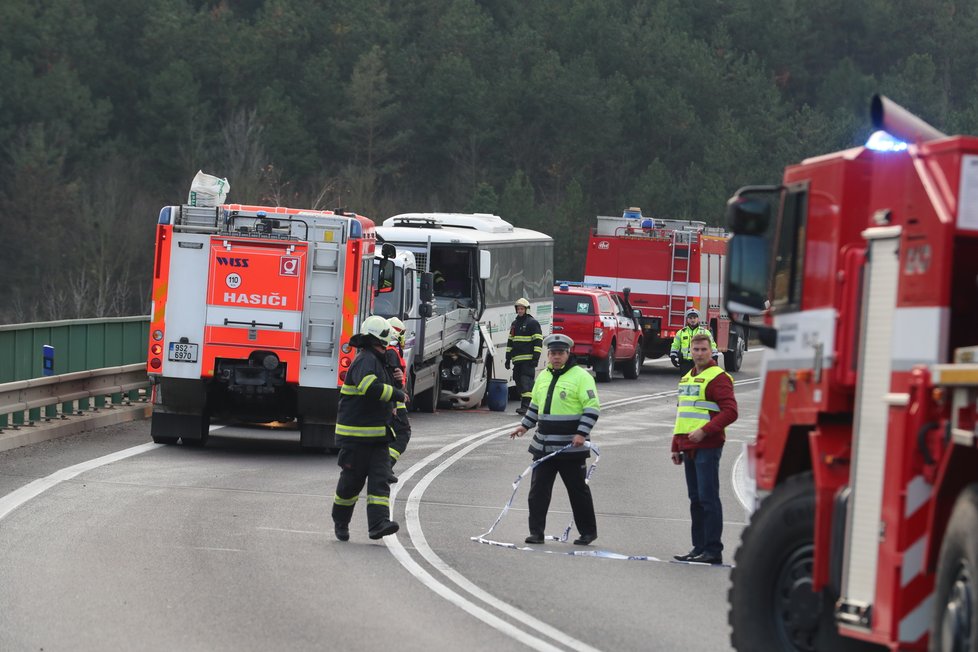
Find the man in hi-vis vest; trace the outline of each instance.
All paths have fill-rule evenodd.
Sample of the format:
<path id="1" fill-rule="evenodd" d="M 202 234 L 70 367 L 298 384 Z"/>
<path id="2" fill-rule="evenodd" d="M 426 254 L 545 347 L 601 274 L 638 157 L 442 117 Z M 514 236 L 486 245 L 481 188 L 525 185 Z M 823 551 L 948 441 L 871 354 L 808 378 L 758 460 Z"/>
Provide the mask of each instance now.
<path id="1" fill-rule="evenodd" d="M 675 465 L 683 464 L 690 503 L 692 548 L 687 554 L 674 556 L 679 561 L 722 564 L 722 535 L 723 517 L 719 491 L 719 465 L 725 438 L 724 429 L 737 419 L 738 411 L 731 377 L 716 364 L 712 357 L 711 339 L 708 334 L 698 333 L 691 337 L 690 346 L 693 368 L 680 379 L 678 395 L 678 408 L 672 444 L 672 460 Z"/>

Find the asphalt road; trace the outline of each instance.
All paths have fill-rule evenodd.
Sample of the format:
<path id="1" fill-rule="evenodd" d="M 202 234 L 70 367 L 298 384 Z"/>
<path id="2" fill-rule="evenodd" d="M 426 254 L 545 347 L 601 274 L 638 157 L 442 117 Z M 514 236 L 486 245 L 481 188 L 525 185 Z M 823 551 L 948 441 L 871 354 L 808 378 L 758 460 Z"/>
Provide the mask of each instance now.
<path id="1" fill-rule="evenodd" d="M 512 401 L 506 413 L 483 410 L 412 415 L 413 439 L 398 468 L 394 510 L 402 532 L 379 542 L 367 539 L 364 505 L 358 505 L 347 544 L 334 540 L 329 512 L 338 471 L 333 456 L 303 454 L 291 429 L 217 428 L 206 449 L 149 444 L 149 422 L 131 423 L 0 453 L 0 650 L 457 650 L 729 650 L 726 597 L 730 569 L 664 562 L 690 548 L 688 505 L 682 471 L 668 459 L 676 377 L 668 363 L 648 362 L 640 380 L 615 379 L 598 387 L 604 409 L 592 439 L 602 455 L 591 481 L 598 517 L 599 539 L 586 549 L 557 541 L 525 551 L 527 479 L 519 488 L 512 507 L 487 539 L 519 545 L 511 548 L 472 541 L 489 529 L 512 494 L 514 480 L 531 463 L 526 440 L 511 441 L 506 435 L 517 422 Z M 736 379 L 741 418 L 729 431 L 721 468 L 725 523 L 725 559 L 731 562 L 744 522 L 741 452 L 757 421 L 759 354 L 750 351 Z M 547 533 L 560 536 L 571 517 L 565 492 L 557 482 Z"/>

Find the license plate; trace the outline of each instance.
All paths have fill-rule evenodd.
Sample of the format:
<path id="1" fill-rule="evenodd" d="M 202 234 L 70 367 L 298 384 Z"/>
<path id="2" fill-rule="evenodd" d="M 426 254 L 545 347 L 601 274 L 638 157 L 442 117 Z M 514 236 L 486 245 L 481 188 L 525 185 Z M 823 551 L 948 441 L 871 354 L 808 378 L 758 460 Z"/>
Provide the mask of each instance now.
<path id="1" fill-rule="evenodd" d="M 168 358 L 170 361 L 196 363 L 198 359 L 198 344 L 169 342 L 169 347 Z"/>

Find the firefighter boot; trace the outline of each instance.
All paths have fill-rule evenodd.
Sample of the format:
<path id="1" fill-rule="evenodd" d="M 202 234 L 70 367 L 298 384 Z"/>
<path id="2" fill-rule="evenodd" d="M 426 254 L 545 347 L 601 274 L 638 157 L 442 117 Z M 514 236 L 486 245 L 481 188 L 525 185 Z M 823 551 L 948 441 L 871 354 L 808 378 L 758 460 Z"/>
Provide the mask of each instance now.
<path id="1" fill-rule="evenodd" d="M 369 531 L 368 535 L 370 539 L 376 540 L 395 533 L 399 530 L 399 524 L 395 521 L 388 521 L 387 523 Z"/>
<path id="2" fill-rule="evenodd" d="M 335 522 L 334 525 L 334 530 L 336 538 L 340 541 L 348 541 L 350 537 L 349 528 L 348 523 L 343 523 Z"/>
<path id="3" fill-rule="evenodd" d="M 521 403 L 520 407 L 516 409 L 516 413 L 521 415 L 525 415 L 529 406 L 530 401 L 530 397 L 521 397 Z"/>

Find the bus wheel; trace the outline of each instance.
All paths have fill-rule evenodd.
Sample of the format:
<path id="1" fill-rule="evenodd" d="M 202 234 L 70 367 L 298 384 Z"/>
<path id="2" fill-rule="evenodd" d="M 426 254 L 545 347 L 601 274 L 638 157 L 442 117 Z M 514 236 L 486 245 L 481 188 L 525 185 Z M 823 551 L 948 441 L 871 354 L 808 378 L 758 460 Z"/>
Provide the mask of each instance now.
<path id="1" fill-rule="evenodd" d="M 940 551 L 936 576 L 935 606 L 931 629 L 931 649 L 952 652 L 978 649 L 978 539 L 973 535 L 978 528 L 978 485 L 967 486 L 956 501 Z"/>
<path id="2" fill-rule="evenodd" d="M 792 652 L 878 650 L 882 648 L 839 636 L 834 620 L 835 595 L 812 591 L 812 567 L 814 559 L 814 532 L 815 498 L 813 478 L 810 472 L 788 478 L 764 501 L 743 533 L 741 545 L 737 550 L 728 598 L 732 645 L 739 652 L 777 650 Z"/>

